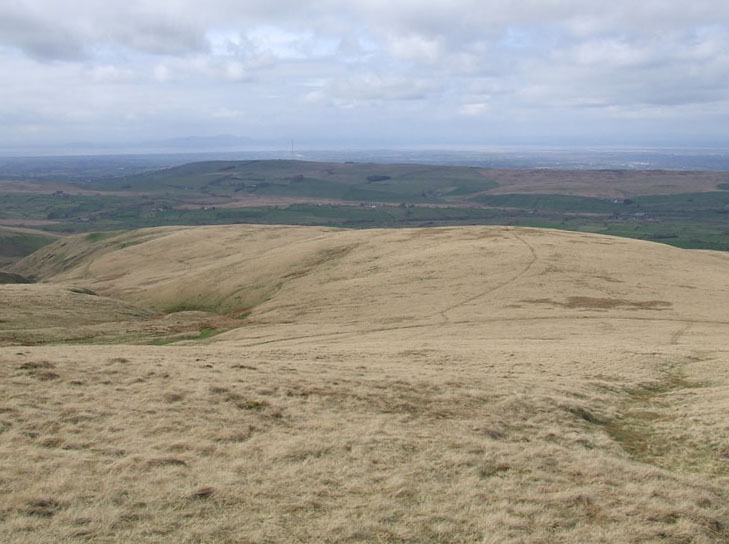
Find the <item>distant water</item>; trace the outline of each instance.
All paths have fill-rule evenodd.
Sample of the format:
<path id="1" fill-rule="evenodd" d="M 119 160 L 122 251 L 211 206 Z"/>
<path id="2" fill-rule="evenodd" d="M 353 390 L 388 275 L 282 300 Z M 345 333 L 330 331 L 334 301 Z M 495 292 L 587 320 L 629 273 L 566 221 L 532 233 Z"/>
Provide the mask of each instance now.
<path id="1" fill-rule="evenodd" d="M 474 147 L 464 148 L 420 147 L 415 148 L 361 149 L 315 149 L 291 150 L 266 148 L 209 152 L 163 153 L 102 155 L 0 157 L 0 177 L 7 179 L 51 179 L 84 181 L 113 178 L 197 161 L 227 160 L 297 159 L 310 161 L 400 163 L 470 166 L 492 168 L 609 169 L 653 169 L 729 171 L 729 149 L 670 149 L 544 148 L 518 147 L 512 148 Z"/>
<path id="2" fill-rule="evenodd" d="M 599 149 L 532 148 L 521 147 L 517 148 L 473 148 L 447 149 L 437 148 L 368 150 L 304 151 L 296 156 L 305 160 L 405 163 L 456 165 L 495 168 L 541 168 L 564 169 L 653 169 L 729 171 L 729 149 Z"/>

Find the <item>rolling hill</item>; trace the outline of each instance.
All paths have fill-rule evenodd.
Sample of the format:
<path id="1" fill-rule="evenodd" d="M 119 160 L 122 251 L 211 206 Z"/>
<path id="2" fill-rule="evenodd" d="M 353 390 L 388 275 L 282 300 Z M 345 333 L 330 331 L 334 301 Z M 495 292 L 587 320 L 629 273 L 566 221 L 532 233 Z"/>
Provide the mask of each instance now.
<path id="1" fill-rule="evenodd" d="M 0 529 L 11 543 L 32 541 L 259 542 L 723 542 L 729 540 L 729 429 L 725 416 L 729 400 L 729 255 L 593 234 L 531 228 L 473 227 L 350 230 L 319 227 L 234 225 L 157 228 L 71 236 L 44 247 L 9 269 L 39 284 L 0 286 L 3 300 L 27 300 L 26 308 L 3 312 L 0 327 L 0 475 Z M 43 299 L 57 296 L 67 313 L 48 315 Z M 27 310 L 35 312 L 34 327 L 25 322 Z"/>
<path id="2" fill-rule="evenodd" d="M 67 177 L 0 180 L 0 225 L 31 227 L 63 235 L 82 232 L 99 233 L 159 226 L 257 224 L 365 228 L 484 225 L 524 226 L 599 233 L 655 241 L 690 249 L 728 250 L 726 219 L 729 209 L 729 172 L 640 170 L 512 170 L 412 164 L 335 163 L 282 160 L 228 161 L 199 162 L 134 174 L 101 179 L 69 181 Z M 0 266 L 10 264 L 30 252 L 26 248 L 19 252 L 12 242 L 0 237 Z M 49 240 L 24 238 L 23 243 L 36 249 Z"/>

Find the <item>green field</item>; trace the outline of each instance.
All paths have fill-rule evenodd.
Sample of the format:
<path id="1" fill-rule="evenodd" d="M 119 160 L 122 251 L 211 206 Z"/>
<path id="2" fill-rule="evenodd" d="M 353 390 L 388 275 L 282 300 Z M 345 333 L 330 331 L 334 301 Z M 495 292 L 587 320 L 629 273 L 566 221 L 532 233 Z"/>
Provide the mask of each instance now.
<path id="1" fill-rule="evenodd" d="M 91 185 L 94 189 L 165 194 L 183 198 L 192 194 L 203 194 L 220 197 L 231 197 L 237 193 L 261 195 L 286 196 L 348 200 L 353 201 L 365 200 L 389 202 L 411 201 L 416 202 L 432 201 L 445 202 L 451 197 L 467 195 L 492 188 L 497 185 L 482 175 L 479 169 L 470 167 L 440 166 L 321 163 L 281 160 L 277 161 L 216 161 L 196 163 L 109 181 L 98 182 Z"/>

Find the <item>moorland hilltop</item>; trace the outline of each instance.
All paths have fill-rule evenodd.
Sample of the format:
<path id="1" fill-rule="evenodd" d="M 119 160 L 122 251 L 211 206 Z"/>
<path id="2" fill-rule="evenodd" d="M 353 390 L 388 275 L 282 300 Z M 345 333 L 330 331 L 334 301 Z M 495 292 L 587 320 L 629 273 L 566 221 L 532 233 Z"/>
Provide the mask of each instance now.
<path id="1" fill-rule="evenodd" d="M 729 346 L 729 254 L 584 233 L 517 227 L 456 227 L 358 231 L 318 227 L 237 225 L 200 227 L 166 227 L 65 237 L 12 265 L 7 271 L 37 282 L 0 285 L 0 531 L 6 542 L 611 542 L 725 542 L 729 540 Z"/>

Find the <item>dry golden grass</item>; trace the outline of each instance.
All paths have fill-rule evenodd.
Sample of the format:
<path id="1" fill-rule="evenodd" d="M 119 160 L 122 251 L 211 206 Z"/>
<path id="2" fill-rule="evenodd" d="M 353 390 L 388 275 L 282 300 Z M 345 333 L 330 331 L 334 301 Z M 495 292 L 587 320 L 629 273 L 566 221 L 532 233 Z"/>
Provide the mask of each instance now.
<path id="1" fill-rule="evenodd" d="M 196 338 L 240 326 L 241 321 L 206 312 L 184 311 L 167 314 L 158 314 L 118 299 L 100 296 L 84 288 L 44 284 L 19 284 L 15 285 L 3 285 L 0 291 L 0 345 L 31 345 L 53 343 L 167 343 Z"/>
<path id="2" fill-rule="evenodd" d="M 80 288 L 70 288 L 46 284 L 5 284 L 0 292 L 0 305 L 3 309 L 3 320 L 0 327 L 15 330 L 24 330 L 36 328 L 59 327 L 73 321 L 72 325 L 88 325 L 108 322 L 131 321 L 141 319 L 147 319 L 151 316 L 150 312 L 117 299 L 98 296 L 94 292 Z"/>
<path id="3" fill-rule="evenodd" d="M 246 318 L 234 329 L 210 339 L 165 346 L 129 345 L 0 346 L 0 532 L 7 542 L 574 542 L 726 542 L 729 538 L 729 437 L 725 414 L 729 405 L 729 317 L 729 256 L 600 236 L 533 229 L 467 228 L 350 231 L 289 227 L 238 226 L 158 229 L 118 235 L 92 246 L 82 237 L 62 241 L 17 266 L 18 272 L 45 278 L 44 290 L 83 287 L 156 311 L 190 306 Z M 112 307 L 107 321 L 93 326 L 114 327 Z M 120 330 L 118 342 L 135 336 Z M 163 322 L 155 315 L 137 322 Z"/>

